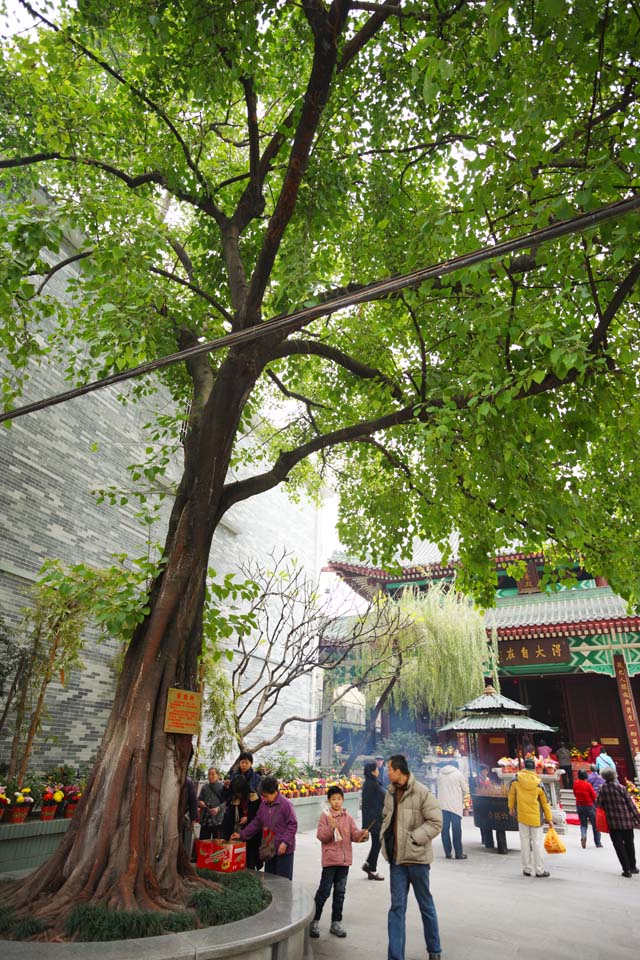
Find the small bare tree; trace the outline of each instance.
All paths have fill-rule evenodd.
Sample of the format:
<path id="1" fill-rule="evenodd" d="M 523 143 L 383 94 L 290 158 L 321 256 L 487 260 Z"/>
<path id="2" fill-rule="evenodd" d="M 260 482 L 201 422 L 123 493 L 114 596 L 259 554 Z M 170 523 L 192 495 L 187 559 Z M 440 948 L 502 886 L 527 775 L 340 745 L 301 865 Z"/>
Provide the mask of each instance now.
<path id="1" fill-rule="evenodd" d="M 233 665 L 224 680 L 218 671 L 216 685 L 206 693 L 204 716 L 214 724 L 222 703 L 230 704 L 232 735 L 239 749 L 256 752 L 279 741 L 291 723 L 314 723 L 321 719 L 353 689 L 366 687 L 369 682 L 381 683 L 395 671 L 394 637 L 398 635 L 404 615 L 398 605 L 372 600 L 365 612 L 356 612 L 355 606 L 337 615 L 328 613 L 314 584 L 289 553 L 272 555 L 272 565 L 252 562 L 241 565 L 244 584 L 235 584 L 236 597 L 246 602 L 243 610 L 225 614 L 217 607 L 211 607 L 205 624 L 220 637 L 221 627 L 227 634 L 227 656 Z M 319 670 L 325 674 L 323 704 L 305 714 L 296 712 L 285 717 L 274 732 L 265 733 L 264 726 L 291 686 Z M 216 591 L 220 597 L 228 592 L 232 581 L 227 577 L 226 587 Z M 218 660 L 226 653 L 213 645 L 213 656 Z M 327 684 L 332 694 L 326 696 Z"/>

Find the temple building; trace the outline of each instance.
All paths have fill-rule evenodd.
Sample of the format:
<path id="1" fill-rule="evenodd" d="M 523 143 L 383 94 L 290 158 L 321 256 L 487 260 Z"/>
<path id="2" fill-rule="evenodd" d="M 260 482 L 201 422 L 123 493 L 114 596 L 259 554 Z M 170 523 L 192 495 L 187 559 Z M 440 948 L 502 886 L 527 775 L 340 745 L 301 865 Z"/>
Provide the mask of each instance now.
<path id="1" fill-rule="evenodd" d="M 605 580 L 577 567 L 572 571 L 576 584 L 552 591 L 539 587 L 545 563 L 543 554 L 514 553 L 495 557 L 497 578 L 496 605 L 484 614 L 488 637 L 497 632 L 501 692 L 506 696 L 530 707 L 532 717 L 557 729 L 557 742 L 564 740 L 582 750 L 597 738 L 615 759 L 621 776 L 635 776 L 635 758 L 640 752 L 640 726 L 637 718 L 640 701 L 640 617 L 628 614 L 625 601 L 614 593 Z M 425 563 L 414 561 L 396 573 L 341 559 L 333 559 L 328 567 L 361 595 L 369 597 L 381 589 L 393 595 L 410 586 L 425 590 L 436 581 L 454 581 L 457 563 L 443 564 L 433 560 L 425 544 Z M 507 571 L 518 560 L 527 564 L 523 577 L 516 581 Z"/>

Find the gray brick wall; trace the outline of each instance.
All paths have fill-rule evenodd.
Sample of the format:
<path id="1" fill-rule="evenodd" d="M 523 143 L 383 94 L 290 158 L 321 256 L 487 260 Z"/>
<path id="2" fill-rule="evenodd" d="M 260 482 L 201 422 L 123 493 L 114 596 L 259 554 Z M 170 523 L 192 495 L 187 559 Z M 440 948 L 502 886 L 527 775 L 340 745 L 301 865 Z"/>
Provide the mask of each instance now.
<path id="1" fill-rule="evenodd" d="M 47 558 L 57 558 L 67 563 L 109 564 L 111 553 L 146 554 L 148 544 L 132 504 L 117 508 L 97 503 L 92 489 L 127 485 L 126 465 L 141 458 L 148 443 L 143 427 L 156 410 L 166 410 L 167 397 L 160 393 L 137 404 L 121 404 L 115 389 L 110 388 L 16 420 L 9 431 L 0 427 L 0 614 L 8 624 L 16 623 L 41 563 Z M 220 574 L 233 570 L 241 559 L 262 558 L 284 546 L 296 553 L 310 575 L 315 576 L 327 552 L 323 541 L 330 535 L 321 513 L 310 504 L 294 505 L 280 488 L 233 508 L 218 531 L 212 549 L 211 564 Z M 47 716 L 31 763 L 34 769 L 64 762 L 78 763 L 88 760 L 98 745 L 112 702 L 114 687 L 112 661 L 116 650 L 114 642 L 96 643 L 96 633 L 90 631 L 84 657 L 85 670 L 74 672 L 67 689 L 53 682 L 47 698 Z M 33 369 L 24 403 L 68 389 L 60 368 L 52 364 Z M 306 759 L 315 751 L 314 725 L 292 725 L 286 741 L 279 745 Z M 312 684 L 307 680 L 284 697 L 281 712 L 311 709 Z M 162 542 L 170 504 L 167 497 L 162 522 L 153 528 L 152 540 Z M 62 271 L 50 282 L 58 297 L 66 297 Z M 180 464 L 177 456 L 168 474 L 174 480 L 179 476 Z M 0 761 L 8 756 L 8 742 L 0 740 Z"/>

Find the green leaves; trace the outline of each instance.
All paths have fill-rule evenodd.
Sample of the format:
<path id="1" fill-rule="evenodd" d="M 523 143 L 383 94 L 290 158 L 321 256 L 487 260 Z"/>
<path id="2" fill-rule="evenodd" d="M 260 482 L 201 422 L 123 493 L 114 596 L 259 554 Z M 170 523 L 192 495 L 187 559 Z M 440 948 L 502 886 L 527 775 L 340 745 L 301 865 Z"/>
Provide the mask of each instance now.
<path id="1" fill-rule="evenodd" d="M 4 171 L 12 179 L 0 215 L 6 246 L 0 260 L 0 330 L 3 404 L 14 405 L 39 362 L 61 362 L 72 382 L 83 382 L 175 351 L 180 343 L 212 338 L 227 329 L 214 302 L 233 314 L 261 258 L 287 172 L 313 61 L 312 32 L 299 5 L 190 1 L 177 7 L 87 4 L 64 13 L 81 42 L 109 63 L 120 79 L 72 49 L 64 36 L 43 30 L 6 45 L 0 57 L 0 130 L 4 157 L 61 156 Z M 334 483 L 341 495 L 340 532 L 350 550 L 381 561 L 411 548 L 413 535 L 444 542 L 453 527 L 460 531 L 468 586 L 484 599 L 491 594 L 489 557 L 504 544 L 558 539 L 628 577 L 637 521 L 632 497 L 615 521 L 594 517 L 588 491 L 575 477 L 592 476 L 606 446 L 612 414 L 622 402 L 633 425 L 637 417 L 638 293 L 630 289 L 611 317 L 606 313 L 638 253 L 636 215 L 575 237 L 473 268 L 393 297 L 359 306 L 291 335 L 326 346 L 327 356 L 303 351 L 267 358 L 266 369 L 236 413 L 241 430 L 230 463 L 254 474 L 269 469 L 281 454 L 343 429 L 409 408 L 415 421 L 311 455 L 288 473 L 288 488 L 296 497 Z M 629 0 L 542 0 L 534 6 L 490 0 L 436 21 L 394 17 L 331 78 L 328 100 L 300 175 L 293 211 L 270 269 L 259 319 L 320 300 L 338 289 L 445 260 L 616 200 L 634 190 L 639 115 L 634 68 L 638 55 Z M 106 502 L 137 504 L 144 523 L 153 520 L 158 482 L 179 441 L 186 408 L 220 366 L 212 356 L 204 380 L 179 366 L 158 375 L 174 399 L 175 411 L 160 413 L 150 448 L 131 469 L 129 487 L 101 492 Z M 250 77 L 257 94 L 262 206 L 236 238 L 220 234 L 232 220 L 249 181 L 249 138 L 243 82 Z M 55 276 L 49 270 L 72 252 L 92 254 Z M 356 34 L 365 16 L 353 10 L 340 44 Z M 28 199 L 41 184 L 55 203 Z M 138 395 L 153 390 L 155 379 L 135 384 Z M 605 550 L 612 529 L 619 545 Z M 608 326 L 592 343 L 604 315 Z M 596 484 L 607 501 L 605 479 Z"/>

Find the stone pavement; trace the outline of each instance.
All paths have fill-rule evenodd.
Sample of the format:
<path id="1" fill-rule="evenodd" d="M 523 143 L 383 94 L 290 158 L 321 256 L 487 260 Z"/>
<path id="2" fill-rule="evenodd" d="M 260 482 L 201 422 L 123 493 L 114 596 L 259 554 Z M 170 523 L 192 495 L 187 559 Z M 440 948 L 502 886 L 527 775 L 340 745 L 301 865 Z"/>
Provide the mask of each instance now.
<path id="1" fill-rule="evenodd" d="M 510 852 L 505 856 L 484 849 L 470 817 L 463 819 L 463 840 L 467 861 L 445 860 L 440 839 L 434 841 L 434 862 L 431 869 L 431 886 L 439 917 L 444 960 L 633 960 L 640 956 L 640 876 L 624 879 L 608 835 L 603 837 L 604 849 L 595 849 L 591 834 L 585 851 L 580 847 L 579 826 L 570 826 L 564 839 L 567 854 L 544 857 L 550 878 L 530 878 L 522 875 L 518 833 L 507 833 Z M 369 881 L 361 868 L 370 844 L 354 845 L 354 864 L 350 871 L 343 919 L 349 935 L 344 941 L 329 934 L 330 901 L 324 906 L 320 939 L 312 941 L 315 960 L 387 960 L 388 867 L 381 857 L 378 867 L 386 882 Z M 313 831 L 298 834 L 294 878 L 304 884 L 313 896 L 320 877 L 320 846 Z M 406 960 L 425 960 L 426 954 L 420 917 L 415 899 L 410 891 L 407 915 L 407 939 Z M 636 848 L 640 857 L 640 833 L 636 832 Z"/>

